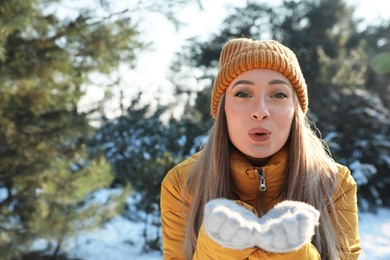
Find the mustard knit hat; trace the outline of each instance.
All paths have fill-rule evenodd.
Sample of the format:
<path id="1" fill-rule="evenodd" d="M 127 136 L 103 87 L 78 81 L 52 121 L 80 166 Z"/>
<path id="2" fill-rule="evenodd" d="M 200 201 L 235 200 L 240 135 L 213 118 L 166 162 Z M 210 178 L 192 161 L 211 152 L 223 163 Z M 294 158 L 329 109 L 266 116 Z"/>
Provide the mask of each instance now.
<path id="1" fill-rule="evenodd" d="M 225 92 L 231 82 L 239 75 L 248 70 L 261 68 L 274 70 L 279 72 L 285 76 L 290 82 L 294 88 L 298 96 L 301 108 L 304 113 L 307 113 L 308 104 L 307 87 L 297 59 L 295 55 L 290 49 L 278 42 L 273 40 L 256 41 L 244 38 L 239 38 L 228 41 L 222 49 L 220 57 L 220 68 L 215 80 L 211 100 L 211 116 L 215 119 L 221 95 Z"/>

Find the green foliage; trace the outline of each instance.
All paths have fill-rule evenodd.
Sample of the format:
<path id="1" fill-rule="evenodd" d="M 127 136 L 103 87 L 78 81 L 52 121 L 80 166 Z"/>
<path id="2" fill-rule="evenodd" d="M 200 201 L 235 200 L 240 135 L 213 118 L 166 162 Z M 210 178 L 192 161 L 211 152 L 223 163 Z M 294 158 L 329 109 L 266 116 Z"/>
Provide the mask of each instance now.
<path id="1" fill-rule="evenodd" d="M 374 72 L 380 75 L 389 74 L 390 74 L 390 52 L 382 52 L 384 53 L 379 53 L 375 55 L 372 59 L 370 64 Z"/>
<path id="2" fill-rule="evenodd" d="M 159 213 L 160 191 L 161 182 L 166 173 L 176 164 L 191 153 L 195 152 L 199 128 L 199 121 L 188 118 L 178 121 L 173 118 L 163 119 L 169 108 L 158 105 L 154 110 L 147 104 L 141 103 L 141 94 L 131 100 L 129 105 L 124 109 L 123 114 L 114 120 L 106 121 L 98 131 L 90 144 L 96 154 L 104 153 L 106 158 L 112 165 L 115 175 L 115 185 L 122 185 L 130 183 L 134 191 L 134 208 L 129 208 L 127 216 L 131 219 L 142 220 L 146 223 L 144 233 L 144 250 L 160 250 L 160 217 Z"/>
<path id="3" fill-rule="evenodd" d="M 96 228 L 109 219 L 121 212 L 129 189 L 125 188 L 122 193 L 111 197 L 108 202 L 102 204 L 93 201 L 93 192 L 112 184 L 111 167 L 106 160 L 97 155 L 92 157 L 83 141 L 95 131 L 88 124 L 87 114 L 79 112 L 77 105 L 83 94 L 83 84 L 87 82 L 91 73 L 109 74 L 123 61 L 132 61 L 135 57 L 135 50 L 143 46 L 135 39 L 139 35 L 127 17 L 116 16 L 115 19 L 99 18 L 94 11 L 96 6 L 91 6 L 89 10 L 80 11 L 73 19 L 60 20 L 54 12 L 50 12 L 50 6 L 61 4 L 61 1 L 1 1 L 0 6 L 0 117 L 0 188 L 2 193 L 0 200 L 0 250 L 3 259 L 19 258 L 30 253 L 33 242 L 37 239 L 45 239 L 48 243 L 47 253 L 52 254 L 54 258 L 61 253 L 61 246 L 67 238 L 82 230 Z"/>
<path id="4" fill-rule="evenodd" d="M 332 58 L 325 55 L 323 51 L 319 51 L 322 67 L 318 82 L 322 87 L 330 89 L 331 93 L 323 97 L 320 102 L 327 109 L 321 113 L 316 113 L 316 120 L 318 125 L 323 131 L 325 138 L 328 142 L 334 156 L 337 161 L 349 166 L 359 185 L 360 205 L 363 209 L 374 209 L 379 205 L 390 205 L 387 186 L 390 182 L 387 172 L 389 168 L 389 144 L 385 137 L 390 135 L 390 111 L 385 106 L 377 93 L 369 91 L 366 80 L 366 74 L 368 63 L 363 46 L 359 46 L 355 49 L 347 52 L 344 47 L 337 58 Z"/>
<path id="5" fill-rule="evenodd" d="M 388 110 L 390 107 L 390 85 L 387 83 L 390 82 L 390 73 L 385 73 L 388 62 L 386 53 L 390 53 L 390 36 L 389 32 L 390 28 L 390 19 L 375 26 L 370 25 L 365 28 L 365 30 L 353 35 L 351 43 L 354 43 L 362 41 L 366 42 L 365 53 L 370 64 L 367 71 L 366 79 L 369 90 L 379 93 L 379 97 Z"/>
<path id="6" fill-rule="evenodd" d="M 0 249 L 2 259 L 46 258 L 51 254 L 52 259 L 67 258 L 61 249 L 67 238 L 80 231 L 98 227 L 120 212 L 130 191 L 130 180 L 139 192 L 146 182 L 151 187 L 141 194 L 149 204 L 144 204 L 143 210 L 148 213 L 158 213 L 158 193 L 162 175 L 175 160 L 169 152 L 154 154 L 151 146 L 148 153 L 132 153 L 135 161 L 108 162 L 99 151 L 91 154 L 86 142 L 95 130 L 89 126 L 88 113 L 79 112 L 78 104 L 88 83 L 94 82 L 96 76 L 107 79 L 107 86 L 113 85 L 111 74 L 121 65 L 135 66 L 136 54 L 149 44 L 138 41 L 137 23 L 143 20 L 143 13 L 152 12 L 163 14 L 177 25 L 179 21 L 173 15 L 191 0 L 171 1 L 137 1 L 129 3 L 123 10 L 118 10 L 119 1 L 93 0 L 86 7 L 85 2 L 60 0 L 0 1 L 0 205 Z M 95 201 L 93 192 L 120 183 L 123 191 L 104 202 Z M 136 135 L 148 143 L 145 134 L 160 134 L 159 130 L 167 131 L 165 126 L 159 128 L 158 114 L 144 129 L 155 129 L 153 133 L 147 132 Z M 31 244 L 38 239 L 44 239 L 49 245 L 43 252 L 32 251 Z M 132 126 L 133 119 L 129 121 L 126 116 L 119 119 L 124 127 Z M 133 144 L 121 143 L 118 151 L 128 154 L 125 145 L 131 148 Z M 142 154 L 150 156 L 144 169 Z M 140 172 L 145 174 L 144 180 L 135 179 Z M 159 146 L 159 141 L 155 138 L 152 145 Z M 151 221 L 157 223 L 158 214 Z M 126 176 L 130 169 L 132 179 Z M 148 247 L 156 247 L 156 241 Z M 146 111 L 141 109 L 137 116 Z M 114 122 L 113 127 L 120 126 Z M 104 129 L 110 128 L 108 123 Z M 70 11 L 69 15 L 63 14 Z"/>

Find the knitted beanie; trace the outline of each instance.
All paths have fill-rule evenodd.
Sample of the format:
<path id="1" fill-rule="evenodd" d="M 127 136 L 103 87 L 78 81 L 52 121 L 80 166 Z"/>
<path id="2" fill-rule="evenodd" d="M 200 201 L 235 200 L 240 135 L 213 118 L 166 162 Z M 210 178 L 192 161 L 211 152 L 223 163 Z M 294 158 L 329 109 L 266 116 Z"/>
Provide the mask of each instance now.
<path id="1" fill-rule="evenodd" d="M 222 49 L 220 57 L 220 68 L 215 80 L 211 100 L 211 114 L 214 120 L 217 113 L 218 106 L 221 96 L 226 90 L 231 82 L 239 75 L 246 71 L 254 69 L 269 69 L 277 71 L 284 75 L 290 82 L 294 88 L 298 96 L 301 108 L 304 113 L 307 113 L 308 104 L 307 87 L 297 59 L 295 55 L 290 49 L 278 42 L 273 40 L 256 41 L 244 38 L 239 38 L 228 41 Z"/>

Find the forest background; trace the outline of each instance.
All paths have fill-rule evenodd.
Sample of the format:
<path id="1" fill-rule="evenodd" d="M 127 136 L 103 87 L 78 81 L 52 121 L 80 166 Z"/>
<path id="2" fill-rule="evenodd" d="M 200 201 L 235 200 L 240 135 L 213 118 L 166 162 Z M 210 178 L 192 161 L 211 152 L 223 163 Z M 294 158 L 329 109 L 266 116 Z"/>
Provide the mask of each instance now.
<path id="1" fill-rule="evenodd" d="M 359 210 L 375 212 L 377 208 L 390 207 L 390 128 L 390 16 L 371 23 L 354 17 L 354 8 L 344 0 L 316 0 L 296 1 L 284 0 L 272 5 L 262 1 L 247 1 L 239 7 L 231 7 L 216 30 L 205 37 L 189 37 L 177 50 L 159 90 L 170 95 L 146 96 L 148 79 L 156 76 L 152 73 L 144 76 L 145 80 L 130 80 L 137 70 L 139 57 L 159 42 L 145 42 L 146 30 L 158 30 L 158 23 L 151 27 L 143 27 L 145 17 L 152 14 L 162 17 L 179 31 L 183 25 L 177 13 L 190 5 L 202 11 L 202 0 L 133 1 L 125 6 L 119 1 L 98 0 L 80 1 L 43 0 L 17 1 L 5 0 L 0 2 L 0 250 L 3 259 L 68 259 L 66 248 L 67 239 L 85 230 L 92 230 L 103 226 L 118 214 L 131 221 L 144 221 L 143 251 L 159 251 L 161 247 L 159 197 L 161 180 L 172 166 L 199 149 L 212 122 L 209 113 L 210 90 L 218 67 L 218 57 L 223 44 L 230 38 L 243 36 L 258 39 L 274 38 L 290 47 L 297 55 L 309 87 L 310 105 L 309 117 L 321 131 L 321 136 L 328 144 L 335 160 L 349 167 L 359 186 Z M 97 88 L 103 95 L 97 102 L 86 104 L 81 102 Z M 105 200 L 97 200 L 97 193 L 103 189 L 112 191 Z M 37 250 L 33 243 L 46 240 L 46 246 Z M 126 95 L 126 89 L 132 89 L 131 96 Z"/>

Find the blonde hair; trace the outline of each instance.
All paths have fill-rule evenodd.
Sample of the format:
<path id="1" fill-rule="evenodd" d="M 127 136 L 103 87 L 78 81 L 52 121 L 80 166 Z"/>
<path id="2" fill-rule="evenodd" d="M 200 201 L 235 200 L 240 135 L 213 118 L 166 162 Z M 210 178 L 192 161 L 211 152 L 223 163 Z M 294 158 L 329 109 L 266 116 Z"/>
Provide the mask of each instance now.
<path id="1" fill-rule="evenodd" d="M 339 259 L 339 247 L 335 232 L 337 223 L 332 220 L 331 215 L 335 218 L 335 209 L 332 198 L 337 182 L 337 167 L 335 162 L 331 159 L 326 146 L 320 138 L 311 130 L 309 121 L 300 108 L 298 98 L 295 93 L 294 100 L 296 109 L 292 124 L 290 136 L 287 142 L 289 153 L 288 160 L 287 179 L 282 193 L 285 199 L 303 201 L 312 205 L 321 212 L 320 224 L 317 228 L 313 239 L 313 243 L 323 259 Z M 190 192 L 192 198 L 187 221 L 186 232 L 184 247 L 187 259 L 191 259 L 195 250 L 199 230 L 202 223 L 204 205 L 209 201 L 218 197 L 231 198 L 230 189 L 231 188 L 229 159 L 233 145 L 229 141 L 224 105 L 226 96 L 223 94 L 219 103 L 214 124 L 209 133 L 209 138 L 187 181 L 186 192 Z"/>

